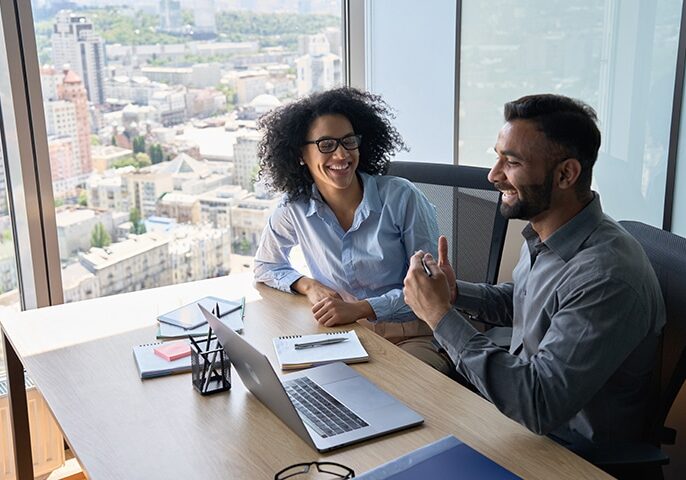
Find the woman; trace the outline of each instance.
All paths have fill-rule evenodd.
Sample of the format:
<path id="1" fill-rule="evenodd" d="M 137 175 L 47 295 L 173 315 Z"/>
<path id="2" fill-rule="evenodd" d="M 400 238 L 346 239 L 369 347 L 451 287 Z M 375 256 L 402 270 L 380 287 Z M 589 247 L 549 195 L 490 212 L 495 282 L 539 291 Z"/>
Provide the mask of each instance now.
<path id="1" fill-rule="evenodd" d="M 435 253 L 438 234 L 435 209 L 415 186 L 403 178 L 385 176 L 392 154 L 406 146 L 389 120 L 391 114 L 386 104 L 377 96 L 350 88 L 340 88 L 310 96 L 277 109 L 259 120 L 258 126 L 265 133 L 258 149 L 261 176 L 272 189 L 286 194 L 264 229 L 255 258 L 255 279 L 277 289 L 306 295 L 311 303 L 314 317 L 321 325 L 329 327 L 359 321 L 445 374 L 452 369 L 448 356 L 436 349 L 431 329 L 415 316 L 403 299 L 402 287 L 411 256 L 417 249 Z M 305 276 L 294 269 L 289 262 L 289 251 L 299 243 L 313 278 Z"/>

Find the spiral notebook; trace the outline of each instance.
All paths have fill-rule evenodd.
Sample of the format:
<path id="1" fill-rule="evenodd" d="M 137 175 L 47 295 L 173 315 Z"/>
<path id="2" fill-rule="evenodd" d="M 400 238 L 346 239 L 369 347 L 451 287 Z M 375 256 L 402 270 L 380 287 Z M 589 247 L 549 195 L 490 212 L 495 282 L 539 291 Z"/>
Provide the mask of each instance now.
<path id="1" fill-rule="evenodd" d="M 168 361 L 158 356 L 154 353 L 154 349 L 162 345 L 162 342 L 154 342 L 146 344 L 138 345 L 133 347 L 133 354 L 141 379 L 145 379 L 191 371 L 191 357 L 189 356 L 172 361 Z"/>
<path id="2" fill-rule="evenodd" d="M 364 362 L 369 360 L 368 354 L 362 345 L 355 331 L 337 331 L 321 334 L 285 336 L 274 338 L 273 342 L 277 357 L 282 370 L 288 370 L 306 368 L 341 361 L 347 363 L 355 363 Z M 338 343 L 321 345 L 312 348 L 296 349 L 296 344 L 301 344 L 327 341 L 340 338 L 345 340 Z"/>

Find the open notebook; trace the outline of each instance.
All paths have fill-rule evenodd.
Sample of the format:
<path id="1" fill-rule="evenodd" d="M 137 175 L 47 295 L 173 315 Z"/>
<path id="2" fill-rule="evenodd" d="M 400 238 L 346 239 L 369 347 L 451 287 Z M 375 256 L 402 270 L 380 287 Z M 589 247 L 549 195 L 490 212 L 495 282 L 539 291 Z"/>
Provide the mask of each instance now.
<path id="1" fill-rule="evenodd" d="M 320 334 L 284 336 L 272 339 L 281 370 L 299 369 L 341 361 L 347 363 L 355 363 L 368 361 L 369 357 L 361 343 L 355 331 L 338 331 Z M 319 346 L 312 348 L 296 349 L 296 344 L 325 341 L 339 338 L 346 338 L 341 342 Z"/>

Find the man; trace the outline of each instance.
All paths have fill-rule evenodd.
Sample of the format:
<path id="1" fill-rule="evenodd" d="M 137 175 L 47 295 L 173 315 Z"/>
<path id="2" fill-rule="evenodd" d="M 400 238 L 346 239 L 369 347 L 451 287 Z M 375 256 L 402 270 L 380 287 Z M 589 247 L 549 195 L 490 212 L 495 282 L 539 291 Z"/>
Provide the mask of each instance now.
<path id="1" fill-rule="evenodd" d="M 618 223 L 602 213 L 599 195 L 591 190 L 591 175 L 601 141 L 594 110 L 580 101 L 557 95 L 533 95 L 505 104 L 505 121 L 496 142 L 497 159 L 488 177 L 502 193 L 501 213 L 508 218 L 528 219 L 519 261 L 513 272 L 513 282 L 495 285 L 458 282 L 447 259 L 447 239 L 440 237 L 438 264 L 429 253 L 419 252 L 412 257 L 404 288 L 405 301 L 434 331 L 435 337 L 452 359 L 459 373 L 505 414 L 538 434 L 547 434 L 570 447 L 639 439 L 644 426 L 646 401 L 660 333 L 665 321 L 664 305 L 656 277 L 640 245 Z M 468 323 L 461 311 L 492 322 L 514 327 L 510 351 L 498 347 Z M 422 261 L 433 275 L 424 272 Z"/>

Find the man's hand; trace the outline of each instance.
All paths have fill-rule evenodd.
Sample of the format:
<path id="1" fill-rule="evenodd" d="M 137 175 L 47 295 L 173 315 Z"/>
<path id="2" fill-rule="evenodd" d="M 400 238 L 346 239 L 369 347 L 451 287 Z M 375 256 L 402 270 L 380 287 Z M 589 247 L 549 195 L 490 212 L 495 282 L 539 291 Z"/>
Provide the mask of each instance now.
<path id="1" fill-rule="evenodd" d="M 313 279 L 303 276 L 291 285 L 291 289 L 306 296 L 312 305 L 314 305 L 326 298 L 332 298 L 341 299 L 341 296 L 334 290 Z"/>
<path id="2" fill-rule="evenodd" d="M 419 251 L 411 257 L 409 270 L 405 278 L 403 291 L 405 303 L 410 306 L 416 315 L 427 323 L 434 330 L 440 320 L 452 308 L 451 292 L 446 275 L 441 269 L 430 254 Z M 427 276 L 422 265 L 422 258 L 433 276 Z"/>
<path id="3" fill-rule="evenodd" d="M 438 240 L 438 266 L 445 275 L 450 289 L 450 301 L 452 305 L 457 297 L 457 292 L 456 275 L 454 270 L 449 261 L 448 246 L 447 238 L 445 236 L 441 235 Z"/>
<path id="4" fill-rule="evenodd" d="M 315 319 L 319 324 L 328 327 L 351 323 L 363 318 L 374 318 L 374 313 L 368 301 L 347 302 L 337 298 L 328 297 L 323 299 L 314 305 L 312 309 Z"/>

